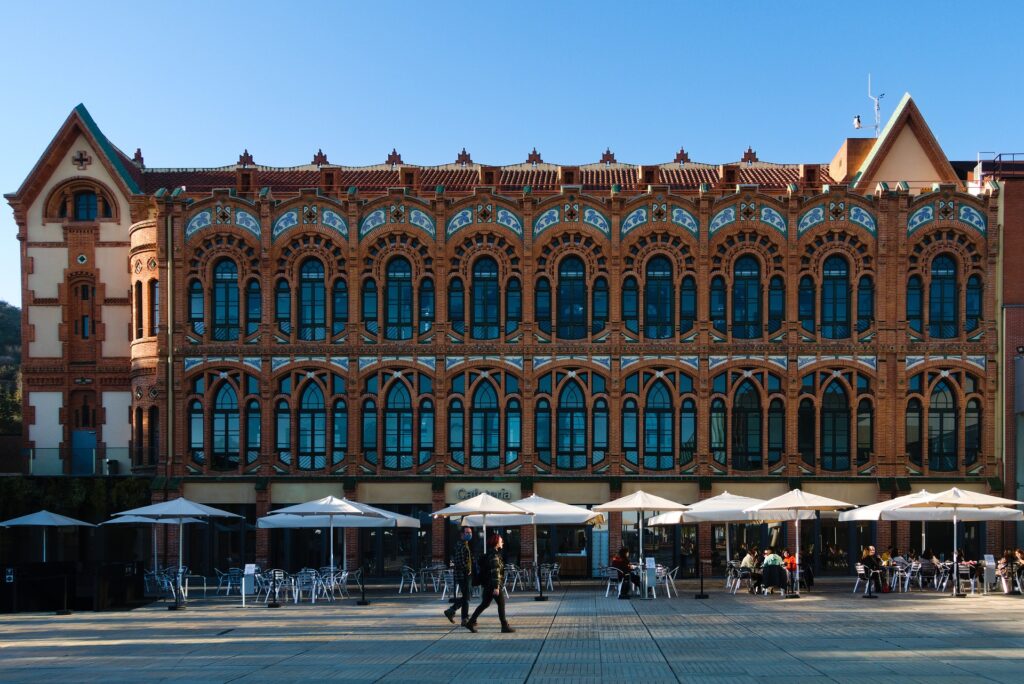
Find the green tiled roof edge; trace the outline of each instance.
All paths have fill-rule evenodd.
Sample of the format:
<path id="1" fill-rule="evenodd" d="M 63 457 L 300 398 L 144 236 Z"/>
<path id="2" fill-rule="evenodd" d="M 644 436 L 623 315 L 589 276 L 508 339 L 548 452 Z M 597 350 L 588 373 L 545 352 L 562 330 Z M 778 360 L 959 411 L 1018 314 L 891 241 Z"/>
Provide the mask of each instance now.
<path id="1" fill-rule="evenodd" d="M 84 105 L 80 104 L 75 107 L 76 112 L 90 131 L 106 156 L 118 172 L 125 184 L 133 194 L 141 194 L 141 189 L 126 168 L 118 152 L 102 132 L 97 125 Z"/>

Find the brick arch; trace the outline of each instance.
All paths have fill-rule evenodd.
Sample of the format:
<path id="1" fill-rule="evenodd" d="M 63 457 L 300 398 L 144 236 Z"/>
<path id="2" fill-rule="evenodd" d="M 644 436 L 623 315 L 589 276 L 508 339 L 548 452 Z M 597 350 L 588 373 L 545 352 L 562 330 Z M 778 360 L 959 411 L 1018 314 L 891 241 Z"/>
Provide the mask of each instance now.
<path id="1" fill-rule="evenodd" d="M 950 253 L 957 259 L 961 278 L 976 273 L 982 275 L 985 281 L 985 246 L 982 238 L 948 222 L 942 222 L 946 225 L 941 224 L 929 230 L 923 230 L 913 236 L 908 247 L 908 264 L 907 275 L 920 274 L 927 280 L 929 274 L 931 261 L 939 254 Z"/>
<path id="2" fill-rule="evenodd" d="M 82 176 L 76 176 L 64 180 L 53 188 L 48 195 L 43 205 L 43 213 L 44 221 L 56 221 L 73 220 L 73 214 L 69 213 L 66 217 L 60 217 L 60 211 L 77 191 L 90 190 L 96 193 L 111 208 L 111 217 L 103 217 L 98 207 L 96 221 L 115 222 L 120 221 L 120 211 L 114 190 L 102 182 L 92 177 Z"/>
<path id="3" fill-rule="evenodd" d="M 499 266 L 499 281 L 503 282 L 512 276 L 522 277 L 522 269 L 521 244 L 507 239 L 506 230 L 501 229 L 495 230 L 489 226 L 485 228 L 468 228 L 460 232 L 458 243 L 449 243 L 450 257 L 450 274 L 460 276 L 466 283 L 471 281 L 472 265 L 480 256 L 487 255 L 495 258 Z"/>
<path id="4" fill-rule="evenodd" d="M 550 280 L 557 281 L 557 265 L 566 255 L 573 254 L 582 258 L 586 266 L 590 283 L 598 274 L 608 276 L 608 258 L 601 240 L 596 239 L 588 233 L 573 228 L 555 231 L 539 249 L 534 276 L 546 275 Z"/>
<path id="5" fill-rule="evenodd" d="M 748 253 L 754 254 L 760 261 L 762 268 L 762 278 L 766 279 L 773 275 L 780 274 L 784 275 L 785 263 L 785 248 L 780 237 L 772 236 L 767 230 L 739 227 L 724 230 L 713 238 L 711 249 L 711 275 L 722 275 L 730 284 L 732 276 L 732 264 L 741 254 Z"/>
<path id="6" fill-rule="evenodd" d="M 577 230 L 590 236 L 596 240 L 606 243 L 610 243 L 612 223 L 610 208 L 595 198 L 573 192 L 552 197 L 541 202 L 534 210 L 532 219 L 528 228 L 537 244 L 549 239 L 551 233 L 568 230 Z M 587 220 L 591 212 L 596 212 L 598 221 L 606 223 L 607 232 Z M 536 225 L 549 219 L 553 214 L 555 221 L 546 227 Z"/>
<path id="7" fill-rule="evenodd" d="M 409 230 L 401 228 L 393 228 L 389 227 L 375 233 L 365 246 L 361 246 L 362 277 L 370 276 L 382 284 L 386 271 L 386 265 L 393 256 L 401 255 L 408 259 L 412 267 L 414 282 L 427 275 L 433 275 L 433 258 L 430 246 L 421 240 L 419 235 Z"/>
<path id="8" fill-rule="evenodd" d="M 820 283 L 821 268 L 825 260 L 834 254 L 844 255 L 851 268 L 851 280 L 866 274 L 874 274 L 874 259 L 872 246 L 865 242 L 853 231 L 830 226 L 825 228 L 814 228 L 800 238 L 800 274 L 811 274 Z"/>
<path id="9" fill-rule="evenodd" d="M 271 258 L 276 266 L 275 275 L 290 274 L 295 278 L 300 264 L 308 257 L 316 257 L 324 266 L 326 280 L 331 281 L 336 277 L 345 273 L 347 250 L 344 244 L 340 244 L 334 240 L 332 236 L 317 232 L 292 233 L 274 247 Z"/>
<path id="10" fill-rule="evenodd" d="M 696 243 L 691 239 L 686 239 L 686 230 L 670 231 L 661 226 L 657 227 L 645 226 L 629 237 L 622 247 L 623 274 L 631 274 L 642 280 L 645 274 L 646 263 L 656 255 L 668 256 L 674 267 L 674 281 L 679 282 L 686 275 L 696 275 Z"/>
<path id="11" fill-rule="evenodd" d="M 204 235 L 191 248 L 189 259 L 189 275 L 198 277 L 206 283 L 211 282 L 213 265 L 223 257 L 231 258 L 238 265 L 240 278 L 253 275 L 259 276 L 260 270 L 260 249 L 258 244 L 254 244 L 252 236 L 242 230 L 227 226 L 218 227 L 217 232 Z"/>
<path id="12" fill-rule="evenodd" d="M 490 230 L 503 234 L 507 238 L 522 243 L 527 226 L 520 210 L 504 198 L 486 193 L 479 193 L 468 197 L 459 199 L 447 208 L 444 227 L 446 239 L 451 243 L 461 240 L 463 232 L 471 232 L 478 229 Z M 519 233 L 512 226 L 518 225 Z"/>

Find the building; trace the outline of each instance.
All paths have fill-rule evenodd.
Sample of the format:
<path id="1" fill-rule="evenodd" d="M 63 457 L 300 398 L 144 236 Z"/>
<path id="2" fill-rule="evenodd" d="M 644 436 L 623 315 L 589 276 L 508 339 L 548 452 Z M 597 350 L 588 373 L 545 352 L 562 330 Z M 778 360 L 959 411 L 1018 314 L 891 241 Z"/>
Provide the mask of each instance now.
<path id="1" fill-rule="evenodd" d="M 1000 195 L 997 184 L 969 194 L 908 95 L 878 138 L 846 139 L 831 163 L 775 164 L 760 161 L 751 148 L 734 164 L 693 163 L 682 148 L 669 164 L 620 164 L 608 150 L 595 165 L 561 166 L 544 162 L 535 149 L 521 165 L 476 164 L 464 149 L 453 164 L 431 167 L 406 164 L 394 149 L 382 165 L 356 168 L 331 164 L 320 150 L 309 165 L 281 168 L 258 165 L 248 150 L 230 167 L 153 170 L 109 143 L 83 106 L 76 107 L 17 193 L 7 196 L 17 219 L 23 259 L 25 440 L 34 473 L 128 473 L 153 476 L 154 498 L 185 496 L 245 513 L 250 523 L 273 507 L 335 493 L 420 516 L 484 488 L 514 499 L 532 492 L 573 503 L 596 504 L 640 488 L 687 502 L 725 491 L 767 497 L 797 486 L 864 505 L 926 486 L 1002 490 L 1004 464 L 997 402 L 1001 365 L 996 309 Z M 349 551 L 379 570 L 445 555 L 444 524 L 437 521 L 409 540 L 349 531 Z M 226 530 L 201 542 L 215 565 L 247 558 L 279 564 L 314 547 L 305 532 L 272 547 L 267 532 Z M 909 523 L 854 527 L 823 519 L 814 538 L 854 552 L 864 542 L 911 547 L 917 533 Z M 607 533 L 560 532 L 549 548 L 599 565 L 629 530 L 613 515 Z M 976 549 L 1000 545 L 1001 528 L 974 525 L 966 541 Z M 690 531 L 654 534 L 660 553 L 676 555 Z M 699 530 L 701 547 L 721 546 L 722 528 Z"/>

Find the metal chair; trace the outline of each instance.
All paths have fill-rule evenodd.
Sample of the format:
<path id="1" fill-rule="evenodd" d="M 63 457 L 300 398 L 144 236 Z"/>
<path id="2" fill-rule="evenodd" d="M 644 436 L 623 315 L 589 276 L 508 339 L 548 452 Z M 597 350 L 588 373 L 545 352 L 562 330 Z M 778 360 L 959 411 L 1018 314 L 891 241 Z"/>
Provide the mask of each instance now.
<path id="1" fill-rule="evenodd" d="M 622 584 L 625 579 L 625 577 L 621 570 L 610 566 L 605 569 L 606 583 L 606 590 L 605 597 L 607 598 L 613 586 L 616 588 L 616 596 L 621 595 Z"/>
<path id="2" fill-rule="evenodd" d="M 857 593 L 861 582 L 865 584 L 864 593 L 867 593 L 870 587 L 871 579 L 866 567 L 861 563 L 856 563 L 855 568 L 857 576 L 854 588 L 852 593 Z"/>
<path id="3" fill-rule="evenodd" d="M 415 570 L 408 566 L 403 566 L 401 570 L 400 583 L 398 592 L 400 595 L 407 584 L 408 584 L 410 594 L 419 591 L 419 587 L 417 579 L 417 574 Z"/>

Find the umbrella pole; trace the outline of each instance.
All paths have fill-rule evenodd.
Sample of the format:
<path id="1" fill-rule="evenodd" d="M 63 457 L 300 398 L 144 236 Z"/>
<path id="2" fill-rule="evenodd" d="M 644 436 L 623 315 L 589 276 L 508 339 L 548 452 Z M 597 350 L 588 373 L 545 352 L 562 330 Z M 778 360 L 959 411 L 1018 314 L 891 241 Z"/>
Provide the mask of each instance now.
<path id="1" fill-rule="evenodd" d="M 644 549 L 643 538 L 644 524 L 643 511 L 639 510 L 639 554 L 641 565 L 641 572 L 644 578 L 643 589 L 643 599 L 648 599 L 648 589 L 646 575 L 646 566 L 644 556 Z"/>
<path id="2" fill-rule="evenodd" d="M 544 588 L 543 583 L 540 578 L 540 570 L 538 554 L 537 527 L 535 520 L 535 515 L 533 515 L 534 522 L 533 527 L 534 533 L 533 537 L 534 555 L 534 561 L 535 577 L 539 591 L 539 595 L 533 598 L 536 601 L 547 601 L 549 597 L 545 596 L 543 592 Z"/>
<path id="3" fill-rule="evenodd" d="M 801 556 L 800 536 L 801 526 L 800 512 L 798 510 L 796 522 L 796 541 L 795 556 L 796 560 L 795 579 L 795 590 L 791 590 L 787 586 L 784 596 L 787 598 L 800 598 L 799 589 L 799 579 Z"/>
<path id="4" fill-rule="evenodd" d="M 47 562 L 47 529 L 44 525 L 42 528 L 42 559 L 44 563 Z"/>
<path id="5" fill-rule="evenodd" d="M 966 595 L 959 592 L 958 561 L 957 526 L 957 510 L 954 506 L 953 523 L 953 553 L 954 557 L 953 570 L 953 584 L 954 582 L 952 597 L 957 598 L 962 598 Z"/>
<path id="6" fill-rule="evenodd" d="M 156 524 L 154 523 L 151 528 L 151 542 L 153 557 L 153 572 L 156 573 L 157 571 L 157 563 L 158 559 L 157 552 L 157 547 Z"/>
<path id="7" fill-rule="evenodd" d="M 345 528 L 343 528 L 343 571 L 347 572 L 347 539 L 346 532 Z"/>
<path id="8" fill-rule="evenodd" d="M 168 605 L 168 610 L 183 610 L 185 607 L 182 602 L 183 592 L 182 577 L 183 555 L 183 522 L 179 517 L 179 543 L 178 566 L 176 569 L 177 583 L 177 589 L 174 604 Z"/>
<path id="9" fill-rule="evenodd" d="M 334 517 L 332 514 L 329 518 L 329 555 L 330 559 L 329 566 L 333 572 L 334 566 L 334 536 L 333 538 L 334 528 L 333 523 Z"/>

